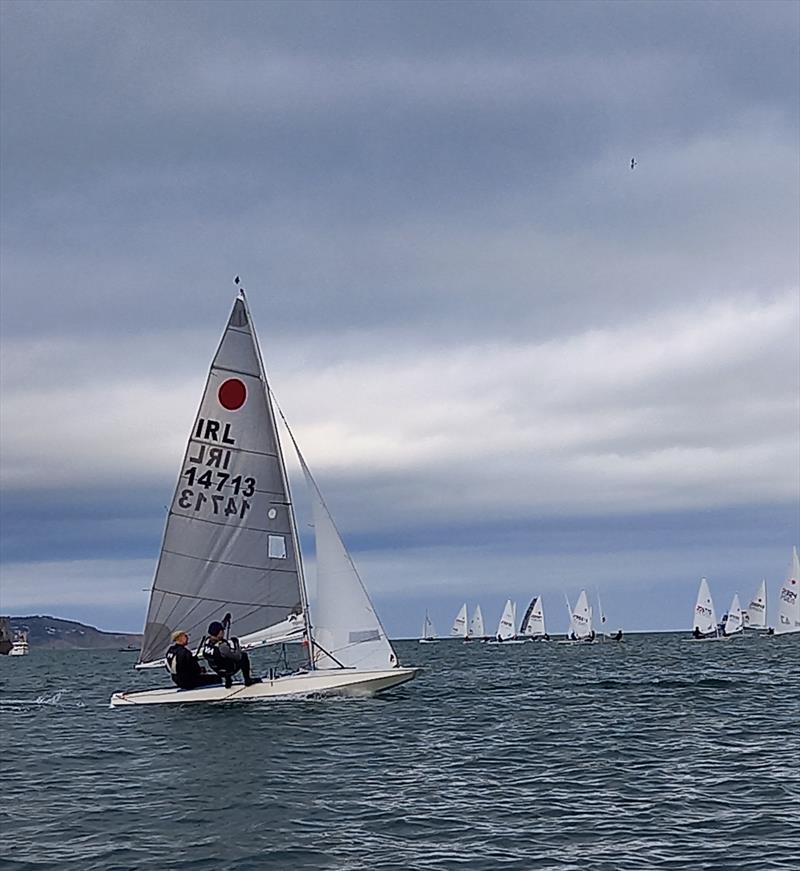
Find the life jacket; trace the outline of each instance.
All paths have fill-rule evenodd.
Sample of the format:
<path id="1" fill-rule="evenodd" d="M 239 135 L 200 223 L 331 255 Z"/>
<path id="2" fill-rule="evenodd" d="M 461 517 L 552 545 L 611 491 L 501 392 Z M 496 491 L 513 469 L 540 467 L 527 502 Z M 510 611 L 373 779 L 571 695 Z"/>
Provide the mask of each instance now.
<path id="1" fill-rule="evenodd" d="M 172 676 L 176 676 L 178 667 L 178 645 L 173 645 L 168 650 L 165 657 L 165 666 Z"/>
<path id="2" fill-rule="evenodd" d="M 240 667 L 240 660 L 241 656 L 238 653 L 238 644 L 229 640 L 226 644 L 236 651 L 236 655 L 232 657 L 223 655 L 219 648 L 221 643 L 210 638 L 205 641 L 202 651 L 202 655 L 214 671 L 221 674 L 234 674 Z"/>

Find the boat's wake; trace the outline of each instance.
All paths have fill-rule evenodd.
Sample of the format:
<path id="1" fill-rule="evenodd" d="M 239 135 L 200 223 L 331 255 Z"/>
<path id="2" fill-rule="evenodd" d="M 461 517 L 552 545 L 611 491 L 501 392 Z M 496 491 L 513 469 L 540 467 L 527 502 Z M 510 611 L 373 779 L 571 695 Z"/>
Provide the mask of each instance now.
<path id="1" fill-rule="evenodd" d="M 66 702 L 62 701 L 63 697 L 67 694 L 67 690 L 60 690 L 48 695 L 41 695 L 35 698 L 4 698 L 0 697 L 0 709 L 26 709 L 42 707 L 55 707 L 60 705 L 69 704 L 79 707 L 86 707 L 82 701 Z"/>

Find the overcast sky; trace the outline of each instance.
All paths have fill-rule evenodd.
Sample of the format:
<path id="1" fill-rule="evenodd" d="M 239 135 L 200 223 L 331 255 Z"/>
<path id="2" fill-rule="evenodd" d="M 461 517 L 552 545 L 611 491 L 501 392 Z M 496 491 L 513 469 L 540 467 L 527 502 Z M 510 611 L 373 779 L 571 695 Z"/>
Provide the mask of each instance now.
<path id="1" fill-rule="evenodd" d="M 800 531 L 800 136 L 800 5 L 793 2 L 363 3 L 1 2 L 2 128 L 2 612 L 50 613 L 113 629 L 140 630 L 169 499 L 212 355 L 234 298 L 233 275 L 243 276 L 271 382 L 391 635 L 415 635 L 426 607 L 445 632 L 463 600 L 480 603 L 492 629 L 506 599 L 543 594 L 550 629 L 564 631 L 563 594 L 599 588 L 611 623 L 631 629 L 689 628 L 699 577 L 707 575 L 720 614 L 737 590 L 746 601 L 764 576 L 771 607 Z"/>

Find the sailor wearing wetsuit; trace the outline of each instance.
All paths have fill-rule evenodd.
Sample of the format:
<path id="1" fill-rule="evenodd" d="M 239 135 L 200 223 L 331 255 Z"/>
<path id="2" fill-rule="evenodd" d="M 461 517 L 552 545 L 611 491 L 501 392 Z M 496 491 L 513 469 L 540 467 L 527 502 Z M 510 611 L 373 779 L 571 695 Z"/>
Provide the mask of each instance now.
<path id="1" fill-rule="evenodd" d="M 166 652 L 166 664 L 174 683 L 182 689 L 191 689 L 207 685 L 218 684 L 222 681 L 218 675 L 206 673 L 188 647 L 189 635 L 185 630 L 178 630 L 172 634 L 173 645 Z"/>
<path id="2" fill-rule="evenodd" d="M 214 620 L 208 627 L 208 636 L 203 647 L 202 654 L 212 669 L 224 679 L 226 688 L 230 688 L 232 684 L 232 676 L 241 670 L 246 686 L 260 682 L 260 678 L 251 678 L 249 657 L 245 651 L 241 650 L 238 639 L 234 638 L 227 641 L 223 624 Z"/>

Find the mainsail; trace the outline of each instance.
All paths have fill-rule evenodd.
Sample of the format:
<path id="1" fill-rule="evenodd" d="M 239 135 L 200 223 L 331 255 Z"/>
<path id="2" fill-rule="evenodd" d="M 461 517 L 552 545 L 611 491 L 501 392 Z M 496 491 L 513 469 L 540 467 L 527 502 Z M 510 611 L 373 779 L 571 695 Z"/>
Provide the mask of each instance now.
<path id="1" fill-rule="evenodd" d="M 763 579 L 747 608 L 743 613 L 744 629 L 767 629 L 766 600 L 766 581 Z"/>
<path id="2" fill-rule="evenodd" d="M 581 639 L 589 638 L 592 634 L 592 612 L 588 602 L 586 591 L 584 589 L 580 594 L 574 610 L 572 612 L 572 621 L 576 638 Z"/>
<path id="3" fill-rule="evenodd" d="M 717 634 L 717 621 L 713 603 L 706 578 L 702 578 L 699 589 L 695 607 L 693 625 L 693 631 L 702 635 Z"/>
<path id="4" fill-rule="evenodd" d="M 421 638 L 425 640 L 432 640 L 436 639 L 436 633 L 434 625 L 429 616 L 426 610 L 423 624 Z"/>
<path id="5" fill-rule="evenodd" d="M 778 619 L 775 629 L 775 635 L 800 632 L 800 562 L 796 547 L 793 547 L 792 559 L 787 576 L 780 590 L 778 608 Z"/>
<path id="6" fill-rule="evenodd" d="M 476 605 L 476 607 L 469 625 L 468 633 L 470 638 L 483 638 L 485 633 L 483 617 L 480 605 Z"/>
<path id="7" fill-rule="evenodd" d="M 542 636 L 546 635 L 545 628 L 542 597 L 536 596 L 531 601 L 523 617 L 520 627 L 520 635 L 534 637 Z"/>
<path id="8" fill-rule="evenodd" d="M 727 637 L 743 631 L 743 623 L 742 612 L 739 599 L 738 594 L 735 594 L 725 620 L 723 632 Z"/>
<path id="9" fill-rule="evenodd" d="M 199 409 L 190 435 L 168 516 L 147 612 L 140 662 L 143 666 L 162 658 L 173 631 L 180 628 L 200 639 L 210 622 L 231 614 L 231 631 L 240 638 L 254 634 L 274 639 L 295 635 L 302 624 L 304 593 L 293 512 L 263 366 L 243 293 L 237 298 L 209 372 Z"/>
<path id="10" fill-rule="evenodd" d="M 497 634 L 497 638 L 504 641 L 513 639 L 516 633 L 515 622 L 515 606 L 511 600 L 507 600 L 498 626 Z"/>
<path id="11" fill-rule="evenodd" d="M 468 637 L 467 610 L 467 605 L 464 603 L 455 618 L 450 635 L 464 638 Z"/>

